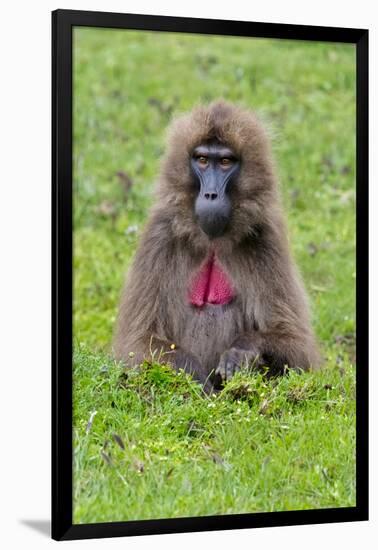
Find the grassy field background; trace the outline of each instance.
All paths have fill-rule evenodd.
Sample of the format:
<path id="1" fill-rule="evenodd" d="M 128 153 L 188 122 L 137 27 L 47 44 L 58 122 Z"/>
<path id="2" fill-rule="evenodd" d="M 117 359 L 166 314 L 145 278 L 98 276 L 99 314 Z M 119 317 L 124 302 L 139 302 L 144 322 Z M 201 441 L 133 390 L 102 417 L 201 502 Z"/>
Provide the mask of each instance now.
<path id="1" fill-rule="evenodd" d="M 139 32 L 81 28 L 74 31 L 74 421 L 74 523 L 83 523 L 263 511 L 348 506 L 355 504 L 355 56 L 353 45 Z M 294 254 L 304 278 L 312 305 L 314 326 L 325 356 L 325 367 L 320 373 L 289 376 L 268 382 L 259 376 L 238 375 L 218 396 L 209 398 L 183 373 L 175 374 L 162 365 L 150 365 L 126 378 L 111 356 L 111 342 L 120 291 L 153 198 L 152 192 L 164 146 L 165 129 L 175 114 L 220 97 L 257 110 L 270 126 Z"/>

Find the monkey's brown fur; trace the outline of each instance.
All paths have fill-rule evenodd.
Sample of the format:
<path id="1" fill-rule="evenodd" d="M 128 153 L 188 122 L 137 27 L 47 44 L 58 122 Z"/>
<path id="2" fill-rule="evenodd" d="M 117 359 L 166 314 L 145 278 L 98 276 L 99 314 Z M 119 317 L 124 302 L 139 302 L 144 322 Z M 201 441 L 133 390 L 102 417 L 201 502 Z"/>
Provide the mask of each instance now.
<path id="1" fill-rule="evenodd" d="M 163 353 L 161 360 L 186 369 L 204 384 L 214 371 L 222 373 L 226 364 L 236 367 L 247 360 L 267 365 L 272 372 L 281 371 L 284 366 L 305 369 L 319 366 L 319 354 L 310 324 L 306 295 L 290 254 L 269 140 L 264 128 L 254 114 L 219 100 L 207 106 L 199 107 L 189 114 L 176 119 L 171 127 L 166 155 L 163 161 L 158 186 L 158 197 L 144 232 L 126 283 L 120 307 L 114 347 L 116 357 L 131 365 L 151 356 L 151 352 Z M 210 240 L 197 224 L 193 208 L 196 192 L 192 184 L 189 162 L 193 149 L 200 144 L 215 139 L 231 147 L 242 162 L 237 184 L 231 190 L 232 212 L 230 228 L 222 237 Z M 194 275 L 213 250 L 224 271 L 232 281 L 236 296 L 228 305 L 207 305 L 199 310 L 188 303 L 188 286 Z"/>

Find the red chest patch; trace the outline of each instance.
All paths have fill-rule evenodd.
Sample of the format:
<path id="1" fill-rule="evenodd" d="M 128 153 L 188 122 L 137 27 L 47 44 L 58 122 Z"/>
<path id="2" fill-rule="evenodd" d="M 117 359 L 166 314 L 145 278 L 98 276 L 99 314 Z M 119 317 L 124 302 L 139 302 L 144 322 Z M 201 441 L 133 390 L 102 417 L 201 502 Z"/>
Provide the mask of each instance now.
<path id="1" fill-rule="evenodd" d="M 234 298 L 234 292 L 231 283 L 213 254 L 202 267 L 194 279 L 189 290 L 189 302 L 195 306 L 200 307 L 207 303 L 212 304 L 221 305 L 229 303 Z"/>

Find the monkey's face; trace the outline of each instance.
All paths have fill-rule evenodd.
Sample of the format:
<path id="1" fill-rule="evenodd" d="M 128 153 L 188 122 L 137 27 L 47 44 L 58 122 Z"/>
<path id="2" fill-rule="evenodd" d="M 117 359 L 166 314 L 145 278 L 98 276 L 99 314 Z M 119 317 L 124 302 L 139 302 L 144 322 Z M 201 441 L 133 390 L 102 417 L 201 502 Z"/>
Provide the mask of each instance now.
<path id="1" fill-rule="evenodd" d="M 200 227 L 211 239 L 222 236 L 226 232 L 230 222 L 231 212 L 230 190 L 238 175 L 240 168 L 240 161 L 236 156 L 231 148 L 216 141 L 204 143 L 194 148 L 190 161 L 192 173 L 197 190 L 197 194 L 194 206 L 195 216 Z"/>

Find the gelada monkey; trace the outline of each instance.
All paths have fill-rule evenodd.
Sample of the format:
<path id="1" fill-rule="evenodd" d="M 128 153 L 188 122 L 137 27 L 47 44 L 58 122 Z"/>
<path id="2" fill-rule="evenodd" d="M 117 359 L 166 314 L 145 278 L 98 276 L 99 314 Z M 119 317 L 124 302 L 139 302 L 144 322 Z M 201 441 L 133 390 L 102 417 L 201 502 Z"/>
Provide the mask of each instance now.
<path id="1" fill-rule="evenodd" d="M 169 363 L 176 369 L 182 368 L 203 384 L 206 390 L 218 389 L 242 367 L 264 368 L 271 374 L 281 373 L 287 368 L 307 370 L 319 366 L 319 353 L 310 322 L 306 293 L 290 253 L 275 171 L 267 133 L 255 114 L 223 101 L 218 101 L 206 106 L 197 107 L 189 114 L 176 118 L 170 130 L 167 151 L 163 160 L 157 188 L 157 199 L 151 212 L 127 279 L 120 305 L 114 347 L 116 357 L 131 366 L 157 355 L 163 363 Z"/>

